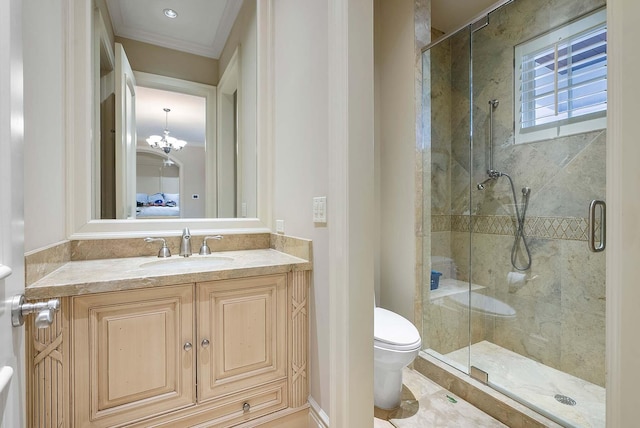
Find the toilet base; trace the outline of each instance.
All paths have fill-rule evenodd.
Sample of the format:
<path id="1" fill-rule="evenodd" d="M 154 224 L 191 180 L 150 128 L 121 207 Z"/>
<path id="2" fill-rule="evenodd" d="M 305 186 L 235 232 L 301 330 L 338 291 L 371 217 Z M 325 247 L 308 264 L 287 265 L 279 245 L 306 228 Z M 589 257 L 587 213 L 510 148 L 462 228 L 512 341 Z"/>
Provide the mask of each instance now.
<path id="1" fill-rule="evenodd" d="M 380 409 L 391 410 L 400 407 L 402 390 L 402 369 L 398 370 L 378 370 L 374 371 L 374 405 Z"/>

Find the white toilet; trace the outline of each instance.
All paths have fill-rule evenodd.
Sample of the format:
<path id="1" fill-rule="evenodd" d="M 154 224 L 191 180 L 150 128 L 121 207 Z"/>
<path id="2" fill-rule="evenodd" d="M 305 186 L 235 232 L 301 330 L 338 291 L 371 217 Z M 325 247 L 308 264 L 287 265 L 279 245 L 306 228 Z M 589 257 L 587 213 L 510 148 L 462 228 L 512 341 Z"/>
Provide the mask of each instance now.
<path id="1" fill-rule="evenodd" d="M 374 403 L 376 407 L 383 409 L 393 409 L 400 405 L 402 386 L 402 369 L 411 363 L 418 354 L 421 346 L 421 338 L 419 332 L 411 322 L 399 315 L 383 308 L 374 307 Z"/>

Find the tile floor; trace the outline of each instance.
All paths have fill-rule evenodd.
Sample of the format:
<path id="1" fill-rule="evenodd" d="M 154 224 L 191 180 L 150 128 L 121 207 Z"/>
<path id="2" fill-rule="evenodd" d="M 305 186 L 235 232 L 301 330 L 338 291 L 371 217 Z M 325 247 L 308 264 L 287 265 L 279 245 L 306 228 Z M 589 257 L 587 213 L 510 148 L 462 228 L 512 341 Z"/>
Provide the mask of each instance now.
<path id="1" fill-rule="evenodd" d="M 505 425 L 468 403 L 412 369 L 405 368 L 403 374 L 403 394 L 400 408 L 393 411 L 375 410 L 374 428 L 421 428 L 425 427 L 436 428 L 440 427 L 445 428 L 454 427 L 458 428 L 507 427 Z"/>

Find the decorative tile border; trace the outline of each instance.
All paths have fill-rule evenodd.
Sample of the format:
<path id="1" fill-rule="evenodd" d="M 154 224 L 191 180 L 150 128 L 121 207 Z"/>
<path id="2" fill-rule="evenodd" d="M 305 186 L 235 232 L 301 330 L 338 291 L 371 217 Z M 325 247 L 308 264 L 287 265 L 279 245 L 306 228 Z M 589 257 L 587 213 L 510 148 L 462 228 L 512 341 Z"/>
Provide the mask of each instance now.
<path id="1" fill-rule="evenodd" d="M 451 222 L 453 217 L 449 215 L 431 215 L 431 232 L 444 232 L 452 230 L 452 226 Z"/>
<path id="2" fill-rule="evenodd" d="M 493 216 L 437 215 L 432 217 L 431 232 L 444 232 L 448 231 L 461 232 L 469 232 L 502 235 L 513 235 L 516 228 L 515 218 L 511 216 Z M 586 218 L 564 217 L 533 217 L 525 220 L 525 235 L 530 237 L 565 240 L 587 241 L 588 222 Z M 599 232 L 600 226 L 598 222 L 596 226 L 596 236 Z"/>

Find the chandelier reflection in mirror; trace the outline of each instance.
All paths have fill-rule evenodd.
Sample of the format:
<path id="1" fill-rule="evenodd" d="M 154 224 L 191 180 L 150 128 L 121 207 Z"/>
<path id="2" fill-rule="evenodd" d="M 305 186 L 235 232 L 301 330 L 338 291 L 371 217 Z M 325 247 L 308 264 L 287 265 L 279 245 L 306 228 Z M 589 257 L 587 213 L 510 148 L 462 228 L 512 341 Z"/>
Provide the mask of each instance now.
<path id="1" fill-rule="evenodd" d="M 156 135 L 152 135 L 146 139 L 147 143 L 153 148 L 162 149 L 167 155 L 172 150 L 177 151 L 182 149 L 187 143 L 187 142 L 183 140 L 179 140 L 173 137 L 169 136 L 170 131 L 168 129 L 168 114 L 171 110 L 168 108 L 164 108 L 165 114 L 166 112 L 165 128 L 162 136 Z"/>

